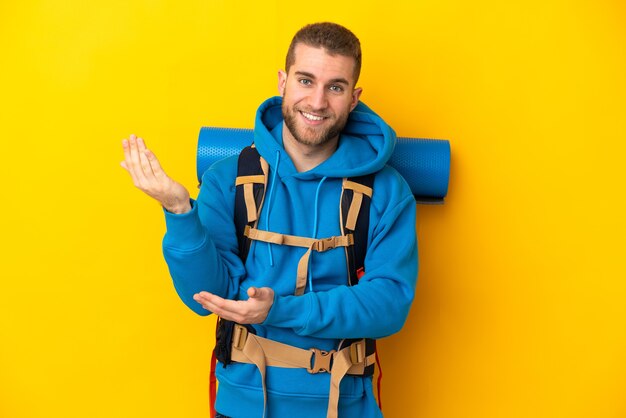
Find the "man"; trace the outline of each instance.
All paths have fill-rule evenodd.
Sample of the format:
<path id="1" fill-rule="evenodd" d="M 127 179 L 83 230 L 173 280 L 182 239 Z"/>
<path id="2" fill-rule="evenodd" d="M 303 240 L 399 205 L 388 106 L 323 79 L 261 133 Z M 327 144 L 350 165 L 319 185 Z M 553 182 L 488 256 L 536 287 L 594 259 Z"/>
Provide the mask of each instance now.
<path id="1" fill-rule="evenodd" d="M 205 174 L 197 201 L 191 200 L 186 189 L 165 174 L 153 153 L 135 135 L 123 141 L 125 160 L 122 165 L 130 174 L 136 186 L 163 204 L 167 228 L 162 248 L 176 289 L 183 302 L 199 315 L 217 314 L 221 319 L 247 325 L 249 332 L 240 327 L 244 343 L 258 347 L 258 352 L 239 353 L 234 362 L 216 369 L 220 384 L 215 409 L 227 417 L 315 417 L 338 416 L 366 418 L 382 416 L 373 396 L 371 376 L 363 376 L 364 359 L 359 356 L 360 365 L 350 364 L 351 354 L 340 346 L 342 339 L 381 338 L 401 330 L 413 299 L 417 272 L 417 249 L 415 235 L 415 202 L 407 184 L 396 171 L 386 165 L 396 142 L 395 132 L 378 116 L 359 101 L 362 90 L 356 87 L 361 65 L 360 41 L 346 28 L 329 22 L 305 26 L 295 36 L 288 51 L 285 70 L 278 73 L 278 88 L 281 97 L 270 98 L 258 108 L 253 136 L 256 149 L 269 166 L 264 201 L 255 227 L 260 236 L 277 237 L 281 240 L 252 238 L 247 257 L 242 262 L 234 219 L 238 158 L 228 158 L 213 165 Z M 363 274 L 356 286 L 348 286 L 347 251 L 341 247 L 318 253 L 299 246 L 278 244 L 287 235 L 326 242 L 342 236 L 339 203 L 344 178 L 353 178 L 375 173 L 369 213 L 369 227 Z M 289 360 L 267 353 L 276 342 L 284 344 L 288 351 L 305 355 L 307 365 L 288 366 Z M 351 374 L 352 367 L 360 367 L 361 373 Z"/>

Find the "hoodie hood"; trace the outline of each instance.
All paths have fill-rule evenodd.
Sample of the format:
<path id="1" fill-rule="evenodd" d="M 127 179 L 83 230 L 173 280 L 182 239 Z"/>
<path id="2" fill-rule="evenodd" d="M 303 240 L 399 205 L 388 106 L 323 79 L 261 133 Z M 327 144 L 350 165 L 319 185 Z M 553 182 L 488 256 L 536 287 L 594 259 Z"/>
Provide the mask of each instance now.
<path id="1" fill-rule="evenodd" d="M 263 102 L 257 111 L 254 132 L 254 141 L 259 152 L 272 168 L 276 169 L 274 163 L 278 158 L 280 162 L 277 172 L 280 177 L 286 177 L 291 176 L 304 179 L 328 177 L 334 178 L 353 177 L 374 173 L 382 169 L 391 157 L 396 143 L 396 135 L 392 128 L 383 121 L 379 116 L 363 103 L 359 102 L 351 113 L 339 139 L 338 147 L 334 154 L 318 166 L 306 172 L 298 173 L 290 158 L 283 148 L 282 141 L 282 129 L 283 123 L 282 108 L 282 98 L 277 96 Z"/>

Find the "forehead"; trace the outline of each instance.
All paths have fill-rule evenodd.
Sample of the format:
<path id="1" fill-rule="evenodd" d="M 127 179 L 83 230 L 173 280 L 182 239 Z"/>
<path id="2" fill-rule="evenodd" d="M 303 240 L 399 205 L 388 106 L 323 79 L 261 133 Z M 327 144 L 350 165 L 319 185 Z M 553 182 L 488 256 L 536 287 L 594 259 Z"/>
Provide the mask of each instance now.
<path id="1" fill-rule="evenodd" d="M 318 79 L 323 80 L 345 79 L 352 85 L 354 82 L 354 72 L 356 64 L 354 58 L 338 54 L 330 54 L 323 48 L 314 47 L 304 44 L 298 44 L 295 48 L 295 60 L 289 70 L 290 75 L 296 72 L 304 72 L 312 74 Z"/>

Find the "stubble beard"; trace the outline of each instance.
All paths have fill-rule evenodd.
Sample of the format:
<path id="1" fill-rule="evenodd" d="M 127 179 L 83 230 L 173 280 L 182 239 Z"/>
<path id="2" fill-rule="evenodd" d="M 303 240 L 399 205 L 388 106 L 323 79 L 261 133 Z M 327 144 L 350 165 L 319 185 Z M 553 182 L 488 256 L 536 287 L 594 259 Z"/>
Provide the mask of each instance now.
<path id="1" fill-rule="evenodd" d="M 304 109 L 300 109 L 295 105 L 290 109 L 283 100 L 282 109 L 283 119 L 288 129 L 293 137 L 298 143 L 309 146 L 322 146 L 328 143 L 340 134 L 344 128 L 347 122 L 349 112 L 340 118 L 336 119 L 335 122 L 324 128 L 315 129 L 314 127 L 300 126 L 299 128 L 297 118 L 301 116 L 299 115 L 300 111 L 316 114 L 318 112 L 308 111 Z M 332 115 L 323 114 L 324 118 Z"/>

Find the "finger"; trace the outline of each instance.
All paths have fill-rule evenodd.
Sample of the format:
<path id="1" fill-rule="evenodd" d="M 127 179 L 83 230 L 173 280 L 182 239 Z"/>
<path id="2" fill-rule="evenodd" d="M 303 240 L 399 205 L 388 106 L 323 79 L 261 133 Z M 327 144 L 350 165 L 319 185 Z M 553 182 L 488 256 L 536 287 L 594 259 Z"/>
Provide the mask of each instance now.
<path id="1" fill-rule="evenodd" d="M 212 312 L 212 311 L 209 307 L 209 306 L 205 300 L 197 294 L 196 293 L 193 297 L 194 300 L 198 303 L 205 309 Z"/>
<path id="2" fill-rule="evenodd" d="M 139 159 L 143 173 L 148 180 L 154 178 L 154 174 L 152 168 L 148 159 L 146 155 L 146 151 L 147 149 L 144 142 L 142 138 L 137 138 L 137 148 L 139 156 Z"/>
<path id="3" fill-rule="evenodd" d="M 136 136 L 133 134 L 131 134 L 127 142 L 128 142 L 127 153 L 128 158 L 127 159 L 130 164 L 129 165 L 131 169 L 134 169 L 134 164 L 135 166 L 138 161 L 137 149 Z"/>
<path id="4" fill-rule="evenodd" d="M 200 304 L 206 309 L 213 311 L 213 309 L 217 307 L 216 303 L 218 303 L 223 299 L 217 296 L 211 294 L 207 292 L 201 292 L 194 295 L 193 299 Z"/>
<path id="5" fill-rule="evenodd" d="M 210 293 L 208 292 L 201 292 L 198 294 L 194 295 L 194 300 L 195 300 L 203 305 L 214 307 L 220 309 L 224 309 L 224 306 L 227 305 L 227 302 L 234 302 L 236 301 L 231 301 Z"/>
<path id="6" fill-rule="evenodd" d="M 137 182 L 136 184 L 139 186 L 146 184 L 146 177 L 141 164 L 138 147 L 138 140 L 135 135 L 131 135 L 129 140 L 130 148 L 129 146 L 130 160 L 130 164 L 129 166 L 133 172 Z"/>
<path id="7" fill-rule="evenodd" d="M 136 140 L 137 144 L 137 148 L 138 152 L 143 153 L 147 147 L 146 146 L 144 141 L 141 137 L 137 137 Z"/>
<path id="8" fill-rule="evenodd" d="M 128 145 L 127 151 L 129 152 L 127 154 L 129 158 L 128 159 L 132 162 L 134 161 L 137 155 L 136 154 L 137 151 L 136 136 L 132 133 L 127 141 Z"/>
<path id="9" fill-rule="evenodd" d="M 198 301 L 200 300 L 204 301 L 205 299 L 209 298 L 214 295 L 206 291 L 202 291 L 197 293 L 193 295 L 194 300 Z M 216 296 L 216 297 L 220 298 L 217 296 Z"/>
<path id="10" fill-rule="evenodd" d="M 125 160 L 128 161 L 130 160 L 130 145 L 129 140 L 125 139 L 123 139 L 122 142 L 123 151 Z"/>
<path id="11" fill-rule="evenodd" d="M 154 153 L 147 148 L 145 154 L 150 164 L 152 171 L 157 179 L 160 180 L 167 178 L 167 176 L 162 168 L 158 159 Z"/>
<path id="12" fill-rule="evenodd" d="M 129 156 L 129 142 L 127 139 L 123 139 L 122 141 L 122 145 L 125 158 L 128 158 Z"/>
<path id="13" fill-rule="evenodd" d="M 122 144 L 125 160 L 121 164 L 124 169 L 129 173 L 134 184 L 138 186 L 137 178 L 133 169 L 132 168 L 132 164 L 130 146 L 130 141 L 126 139 L 122 140 Z"/>
<path id="14" fill-rule="evenodd" d="M 243 316 L 242 316 L 236 312 L 233 312 L 229 310 L 221 308 L 220 307 L 209 302 L 200 303 L 204 309 L 217 315 L 223 319 L 233 321 L 240 323 L 244 322 Z"/>
<path id="15" fill-rule="evenodd" d="M 194 295 L 194 299 L 202 305 L 206 309 L 226 319 L 233 320 L 239 322 L 243 321 L 247 310 L 243 301 L 237 301 L 225 299 L 207 292 L 201 292 L 200 294 Z"/>

